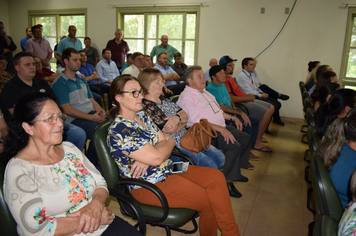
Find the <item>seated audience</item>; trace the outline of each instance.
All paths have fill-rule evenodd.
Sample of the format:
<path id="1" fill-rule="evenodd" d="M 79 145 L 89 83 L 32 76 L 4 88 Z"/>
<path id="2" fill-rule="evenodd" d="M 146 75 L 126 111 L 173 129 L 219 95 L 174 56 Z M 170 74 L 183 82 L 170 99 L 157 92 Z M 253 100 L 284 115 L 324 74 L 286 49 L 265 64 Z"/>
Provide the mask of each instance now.
<path id="1" fill-rule="evenodd" d="M 235 122 L 237 127 L 242 123 L 235 117 L 223 112 L 221 108 L 212 94 L 205 90 L 206 85 L 203 71 L 200 66 L 192 66 L 187 69 L 186 75 L 187 85 L 177 101 L 177 105 L 181 107 L 188 115 L 187 127 L 191 126 L 195 123 L 199 122 L 201 118 L 205 118 L 212 124 L 214 129 L 217 131 L 218 137 L 212 140 L 212 145 L 225 151 L 225 166 L 230 168 L 223 168 L 223 172 L 229 185 L 230 194 L 240 198 L 241 194 L 236 190 L 235 192 L 234 186 L 231 180 L 243 182 L 247 182 L 248 178 L 242 175 L 240 168 L 244 168 L 248 169 L 249 165 L 249 158 L 251 139 L 250 135 L 243 132 L 230 125 L 226 125 L 225 120 Z"/>
<path id="2" fill-rule="evenodd" d="M 47 68 L 47 69 L 51 70 L 50 61 L 52 57 L 52 49 L 48 40 L 42 37 L 42 32 L 41 28 L 37 25 L 36 25 L 31 28 L 33 35 L 33 37 L 26 42 L 25 48 L 26 52 L 30 52 L 35 56 L 39 57 L 41 59 L 43 67 Z"/>
<path id="3" fill-rule="evenodd" d="M 180 52 L 175 52 L 173 56 L 174 58 L 175 63 L 171 65 L 172 69 L 180 76 L 179 83 L 184 83 L 185 81 L 185 73 L 187 69 L 188 68 L 186 64 L 182 62 L 182 56 Z"/>
<path id="4" fill-rule="evenodd" d="M 84 40 L 85 48 L 82 50 L 86 53 L 87 59 L 87 63 L 92 65 L 94 68 L 96 65 L 99 61 L 99 55 L 97 49 L 91 46 L 91 39 L 89 37 L 85 37 Z"/>
<path id="5" fill-rule="evenodd" d="M 209 72 L 210 68 L 214 66 L 219 64 L 218 63 L 218 62 L 216 58 L 211 58 L 209 61 L 209 65 L 210 67 L 209 69 L 205 71 L 204 75 L 207 83 L 210 83 L 211 82 L 211 78 L 209 74 Z"/>
<path id="6" fill-rule="evenodd" d="M 11 73 L 15 74 L 16 72 L 14 68 L 13 59 L 13 52 L 16 51 L 17 47 L 14 42 L 12 38 L 13 37 L 8 36 L 5 30 L 5 25 L 0 20 L 0 54 L 4 55 L 6 57 L 6 61 L 8 62 L 7 68 L 6 70 Z"/>
<path id="7" fill-rule="evenodd" d="M 327 71 L 323 73 L 322 73 L 319 78 L 315 86 L 314 90 L 310 96 L 312 104 L 315 105 L 315 103 L 319 96 L 319 91 L 322 86 L 326 84 L 333 83 L 337 83 L 338 81 L 338 79 L 336 73 L 332 71 Z"/>
<path id="8" fill-rule="evenodd" d="M 267 102 L 260 100 L 254 98 L 256 97 L 252 94 L 246 94 L 240 89 L 238 84 L 232 76 L 234 69 L 234 62 L 230 57 L 226 62 L 226 64 L 223 64 L 222 67 L 226 76 L 225 84 L 228 91 L 231 97 L 231 101 L 238 107 L 248 112 L 249 116 L 255 118 L 259 120 L 259 124 L 258 137 L 261 137 L 262 142 L 267 142 L 267 140 L 263 138 L 263 133 L 269 133 L 268 128 L 269 123 L 274 112 L 274 106 Z"/>
<path id="9" fill-rule="evenodd" d="M 320 144 L 320 152 L 324 158 L 324 163 L 329 173 L 329 175 L 339 195 L 343 207 L 344 209 L 352 199 L 349 193 L 349 184 L 351 176 L 356 167 L 356 129 L 355 131 L 356 123 L 356 109 L 352 109 L 347 115 L 337 118 L 327 129 L 324 137 Z"/>
<path id="10" fill-rule="evenodd" d="M 127 75 L 122 75 L 114 80 L 111 87 L 111 93 L 112 99 L 116 106 L 110 111 L 110 117 L 113 121 L 109 128 L 108 137 L 108 145 L 120 171 L 120 175 L 124 178 L 137 178 L 155 184 L 164 194 L 172 208 L 186 208 L 196 210 L 200 212 L 199 229 L 201 236 L 210 235 L 216 235 L 219 228 L 222 235 L 230 236 L 240 236 L 238 226 L 235 221 L 230 199 L 227 190 L 224 177 L 219 169 L 189 165 L 187 172 L 179 174 L 172 174 L 172 161 L 168 159 L 176 143 L 170 135 L 163 133 L 159 129 L 154 123 L 142 110 L 142 97 L 143 91 L 139 83 L 134 77 Z M 146 189 L 131 184 L 130 188 L 132 196 L 141 203 L 159 206 L 161 205 L 156 196 Z"/>
<path id="11" fill-rule="evenodd" d="M 255 70 L 256 64 L 256 60 L 252 58 L 244 58 L 242 61 L 242 71 L 237 75 L 236 81 L 245 94 L 253 94 L 256 98 L 267 102 L 273 105 L 275 109 L 273 116 L 273 122 L 279 125 L 284 125 L 284 123 L 281 119 L 279 113 L 281 107 L 281 103 L 277 99 L 285 100 L 289 100 L 289 96 L 279 93 L 272 89 L 268 86 L 264 84 L 260 83 L 260 81 L 257 73 Z M 225 64 L 227 60 L 231 60 L 230 56 L 225 56 L 220 59 L 219 64 Z"/>
<path id="12" fill-rule="evenodd" d="M 0 55 L 0 94 L 5 84 L 14 77 L 14 74 L 11 73 L 6 71 L 7 65 L 7 61 L 5 56 L 1 54 Z"/>
<path id="13" fill-rule="evenodd" d="M 145 54 L 143 55 L 144 57 L 144 64 L 143 68 L 146 69 L 144 68 L 155 67 L 153 66 L 152 65 L 152 59 L 149 55 Z"/>
<path id="14" fill-rule="evenodd" d="M 221 66 L 216 65 L 210 68 L 210 76 L 212 80 L 205 89 L 213 95 L 214 95 L 221 108 L 224 112 L 233 116 L 233 119 L 237 118 L 241 123 L 241 127 L 235 127 L 244 132 L 248 133 L 251 137 L 251 148 L 265 152 L 270 152 L 273 150 L 262 143 L 262 137 L 266 127 L 262 129 L 259 128 L 259 120 L 253 117 L 248 116 L 248 115 L 234 106 L 234 104 L 231 100 L 231 98 L 225 84 L 226 80 L 226 76 L 225 72 Z M 234 125 L 234 122 L 228 122 L 228 124 Z M 250 152 L 250 157 L 252 154 Z"/>
<path id="15" fill-rule="evenodd" d="M 95 68 L 99 76 L 99 83 L 102 84 L 108 84 L 110 85 L 113 80 L 118 76 L 120 75 L 120 73 L 117 67 L 115 62 L 111 59 L 111 50 L 106 48 L 102 50 L 102 55 L 103 59 L 98 62 Z"/>
<path id="16" fill-rule="evenodd" d="M 118 217 L 114 216 L 111 210 L 105 206 L 105 202 L 109 195 L 105 180 L 80 150 L 71 143 L 62 141 L 63 123 L 65 116 L 60 110 L 52 97 L 45 93 L 36 92 L 26 95 L 18 100 L 14 113 L 14 117 L 6 143 L 5 154 L 7 165 L 5 172 L 4 193 L 5 200 L 17 225 L 17 232 L 21 235 L 83 235 L 88 233 L 92 235 L 141 235 L 134 227 Z"/>
<path id="17" fill-rule="evenodd" d="M 341 88 L 339 83 L 330 83 L 322 86 L 319 90 L 318 96 L 316 99 L 314 106 L 315 111 L 317 111 L 319 108 L 321 106 L 328 102 L 332 94 Z"/>
<path id="18" fill-rule="evenodd" d="M 5 121 L 9 124 L 13 115 L 14 109 L 17 101 L 20 97 L 33 92 L 45 92 L 55 96 L 53 92 L 48 84 L 45 80 L 35 77 L 36 70 L 35 66 L 35 62 L 31 53 L 25 52 L 20 52 L 15 55 L 14 60 L 15 68 L 18 74 L 5 85 L 1 94 L 2 111 L 4 115 Z M 85 132 L 82 128 L 71 124 L 66 123 L 64 127 L 65 134 L 64 135 L 65 140 L 71 142 L 77 146 L 81 150 L 83 149 L 85 141 L 86 141 Z"/>
<path id="19" fill-rule="evenodd" d="M 122 71 L 132 65 L 133 62 L 131 58 L 132 54 L 133 53 L 128 53 L 126 56 L 126 62 L 123 67 L 119 70 L 119 71 L 121 75 Z"/>
<path id="20" fill-rule="evenodd" d="M 343 117 L 355 106 L 356 98 L 356 91 L 349 89 L 340 89 L 333 94 L 330 98 L 329 101 L 322 106 L 317 110 L 316 117 L 316 123 L 318 136 L 321 138 L 323 137 L 327 128 L 335 119 L 339 117 Z"/>
<path id="21" fill-rule="evenodd" d="M 315 68 L 321 65 L 320 61 L 310 61 L 308 64 L 308 73 L 305 83 L 306 84 L 310 83 L 308 82 L 311 81 L 313 72 L 315 73 L 314 67 Z"/>
<path id="22" fill-rule="evenodd" d="M 59 75 L 61 76 L 52 83 L 52 90 L 58 98 L 60 107 L 67 116 L 68 122 L 82 128 L 86 133 L 86 138 L 91 140 L 87 151 L 88 157 L 94 164 L 97 164 L 97 156 L 92 139 L 95 129 L 98 125 L 106 120 L 106 115 L 104 111 L 100 106 L 93 98 L 93 96 L 85 79 L 77 75 L 76 72 L 79 71 L 81 65 L 79 52 L 73 48 L 68 48 L 63 51 L 62 56 L 65 67 L 65 71 Z"/>
<path id="23" fill-rule="evenodd" d="M 34 59 L 36 66 L 36 72 L 35 77 L 43 79 L 49 83 L 50 84 L 57 78 L 60 76 L 58 74 L 53 72 L 49 69 L 46 67 L 42 67 L 42 61 L 39 57 L 35 56 Z"/>
<path id="24" fill-rule="evenodd" d="M 313 92 L 315 88 L 316 84 L 318 81 L 318 80 L 323 73 L 327 71 L 332 71 L 333 73 L 333 69 L 328 65 L 322 65 L 314 68 L 311 75 L 311 79 L 309 83 L 305 85 L 305 87 L 308 91 L 308 95 L 310 96 Z"/>
<path id="25" fill-rule="evenodd" d="M 26 33 L 26 37 L 22 39 L 21 39 L 20 43 L 22 51 L 26 51 L 25 49 L 25 45 L 28 40 L 28 39 L 32 38 L 33 34 L 32 35 L 31 27 L 27 27 L 25 33 Z"/>
<path id="26" fill-rule="evenodd" d="M 173 102 L 165 97 L 161 96 L 162 90 L 164 86 L 164 82 L 160 70 L 153 68 L 147 68 L 142 71 L 139 76 L 138 79 L 141 84 L 143 91 L 145 95 L 142 101 L 143 105 L 143 110 L 163 132 L 168 134 L 174 138 L 177 147 L 179 147 L 182 152 L 190 156 L 195 161 L 196 165 L 221 169 L 223 166 L 226 158 L 222 152 L 211 145 L 209 151 L 202 150 L 200 153 L 196 154 L 184 148 L 180 147 L 180 141 L 182 137 L 187 131 L 185 127 L 188 119 L 186 112 Z M 179 161 L 178 158 L 170 157 L 174 161 Z"/>
<path id="27" fill-rule="evenodd" d="M 131 57 L 132 63 L 131 65 L 122 71 L 122 74 L 128 74 L 133 76 L 137 78 L 139 74 L 142 70 L 144 65 L 144 59 L 143 54 L 139 52 L 134 52 Z"/>
<path id="28" fill-rule="evenodd" d="M 339 222 L 338 229 L 338 235 L 343 236 L 348 236 L 355 235 L 356 229 L 356 177 L 356 170 L 355 168 L 351 177 L 349 186 L 350 188 L 351 201 L 348 204 L 347 208 L 345 209 L 343 214 Z"/>
<path id="29" fill-rule="evenodd" d="M 106 83 L 102 84 L 100 84 L 96 81 L 100 78 L 99 77 L 93 66 L 93 65 L 87 63 L 87 59 L 86 52 L 83 50 L 78 53 L 80 53 L 80 57 L 81 65 L 79 72 L 83 75 L 88 84 L 90 89 L 93 93 L 94 99 L 100 106 L 101 104 L 101 98 L 106 92 L 108 99 L 109 110 L 112 107 L 110 95 L 110 85 Z"/>
<path id="30" fill-rule="evenodd" d="M 157 59 L 157 63 L 155 67 L 153 68 L 159 69 L 161 72 L 165 81 L 165 86 L 174 93 L 172 94 L 174 95 L 178 95 L 184 90 L 185 84 L 186 83 L 180 83 L 178 84 L 177 82 L 180 78 L 178 74 L 169 66 L 167 65 L 168 57 L 166 52 L 163 52 L 158 55 Z"/>

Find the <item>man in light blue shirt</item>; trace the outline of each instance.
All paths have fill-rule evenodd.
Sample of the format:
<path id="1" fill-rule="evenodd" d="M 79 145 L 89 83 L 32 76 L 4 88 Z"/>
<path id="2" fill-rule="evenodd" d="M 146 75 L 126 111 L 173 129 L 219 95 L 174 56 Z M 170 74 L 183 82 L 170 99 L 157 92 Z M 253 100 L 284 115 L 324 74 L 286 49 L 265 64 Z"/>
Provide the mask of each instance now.
<path id="1" fill-rule="evenodd" d="M 110 49 L 105 48 L 104 50 L 103 48 L 102 55 L 103 59 L 98 62 L 96 66 L 96 70 L 99 76 L 99 83 L 102 84 L 106 83 L 111 84 L 114 79 L 118 76 L 120 75 L 120 73 L 117 67 L 115 62 L 111 59 L 111 53 Z"/>
<path id="2" fill-rule="evenodd" d="M 22 51 L 26 51 L 25 49 L 25 45 L 28 39 L 32 38 L 33 35 L 32 34 L 31 27 L 27 27 L 29 28 L 26 28 L 26 37 L 22 39 L 21 40 L 20 42 Z"/>
<path id="3" fill-rule="evenodd" d="M 212 58 L 209 60 L 209 64 L 210 68 L 206 71 L 205 70 L 204 76 L 206 80 L 207 83 L 210 83 L 211 79 L 209 72 L 211 67 L 216 66 L 214 65 L 218 65 L 217 59 L 216 58 Z"/>
<path id="4" fill-rule="evenodd" d="M 177 81 L 181 78 L 180 77 L 170 66 L 167 66 L 168 56 L 166 52 L 162 52 L 158 55 L 157 59 L 157 63 L 155 67 L 154 68 L 158 69 L 161 71 L 164 81 L 165 79 L 166 84 L 165 84 L 167 88 L 171 90 L 173 93 L 173 95 L 178 95 L 183 91 L 185 87 L 185 83 L 179 83 L 178 85 Z"/>

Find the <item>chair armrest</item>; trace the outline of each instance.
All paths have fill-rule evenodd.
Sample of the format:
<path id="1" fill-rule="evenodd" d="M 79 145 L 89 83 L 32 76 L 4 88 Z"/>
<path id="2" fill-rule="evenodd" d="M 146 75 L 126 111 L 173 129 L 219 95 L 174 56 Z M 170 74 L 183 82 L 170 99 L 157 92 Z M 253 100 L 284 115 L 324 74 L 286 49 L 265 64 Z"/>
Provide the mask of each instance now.
<path id="1" fill-rule="evenodd" d="M 186 154 L 181 151 L 176 145 L 172 150 L 171 155 L 179 157 L 182 161 L 186 161 L 190 163 L 190 165 L 196 165 L 196 164 L 192 158 Z"/>
<path id="2" fill-rule="evenodd" d="M 135 215 L 137 220 L 138 220 L 139 231 L 144 235 L 146 234 L 146 227 L 145 218 L 143 213 L 139 205 L 135 199 L 134 199 L 129 195 L 121 192 L 117 189 L 109 188 L 109 192 L 111 196 L 115 197 L 119 200 L 117 201 L 121 201 L 128 205 L 132 211 Z"/>
<path id="3" fill-rule="evenodd" d="M 146 221 L 157 222 L 163 222 L 167 218 L 169 211 L 168 201 L 163 193 L 158 187 L 153 184 L 143 180 L 130 178 L 126 178 L 128 179 L 122 179 L 118 180 L 115 184 L 115 189 L 117 189 L 121 191 L 124 190 L 120 185 L 137 185 L 147 189 L 156 195 L 156 196 L 161 203 L 163 211 L 163 215 L 160 217 L 144 216 Z"/>

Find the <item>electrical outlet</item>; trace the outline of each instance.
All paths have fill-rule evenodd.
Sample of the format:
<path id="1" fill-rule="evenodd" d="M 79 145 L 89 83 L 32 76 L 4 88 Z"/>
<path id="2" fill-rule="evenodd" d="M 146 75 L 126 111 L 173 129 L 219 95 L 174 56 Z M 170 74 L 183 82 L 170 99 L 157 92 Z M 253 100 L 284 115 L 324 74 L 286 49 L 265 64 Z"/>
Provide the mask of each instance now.
<path id="1" fill-rule="evenodd" d="M 265 8 L 263 6 L 261 9 L 261 14 L 265 14 Z"/>
<path id="2" fill-rule="evenodd" d="M 290 9 L 289 8 L 285 8 L 285 14 L 289 14 Z"/>

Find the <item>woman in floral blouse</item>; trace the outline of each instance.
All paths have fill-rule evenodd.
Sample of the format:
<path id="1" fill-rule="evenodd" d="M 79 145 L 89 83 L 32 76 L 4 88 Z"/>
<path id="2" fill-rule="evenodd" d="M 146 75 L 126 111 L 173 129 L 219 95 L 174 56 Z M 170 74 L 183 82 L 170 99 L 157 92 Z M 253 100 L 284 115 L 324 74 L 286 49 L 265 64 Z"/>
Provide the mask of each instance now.
<path id="1" fill-rule="evenodd" d="M 10 125 L 9 133 L 5 145 L 5 157 L 9 160 L 5 171 L 4 190 L 5 199 L 13 217 L 17 223 L 17 231 L 19 235 L 142 235 L 126 222 L 116 216 L 104 205 L 108 195 L 106 183 L 100 173 L 83 154 L 79 149 L 69 142 L 62 142 L 63 124 L 65 117 L 49 94 L 41 93 L 31 93 L 19 99 L 15 108 L 13 121 Z"/>
<path id="2" fill-rule="evenodd" d="M 200 236 L 216 236 L 218 227 L 224 236 L 240 236 L 238 227 L 235 221 L 227 188 L 224 176 L 220 170 L 213 168 L 197 166 L 189 166 L 187 172 L 180 174 L 172 174 L 172 161 L 168 159 L 175 144 L 174 139 L 169 135 L 162 132 L 146 114 L 142 110 L 142 89 L 137 79 L 129 75 L 123 75 L 118 77 L 112 82 L 110 92 L 112 99 L 116 106 L 110 112 L 110 118 L 114 121 L 109 128 L 108 137 L 108 145 L 113 156 L 120 170 L 120 175 L 125 178 L 138 178 L 149 182 L 156 185 L 164 193 L 170 207 L 175 208 L 184 208 L 193 209 L 201 212 L 199 223 Z M 161 204 L 158 200 L 149 190 L 135 186 L 130 186 L 131 194 L 137 200 L 145 204 L 161 206 Z"/>
<path id="3" fill-rule="evenodd" d="M 0 94 L 4 86 L 8 81 L 14 77 L 14 75 L 13 74 L 6 71 L 7 63 L 6 57 L 4 55 L 0 54 Z"/>

